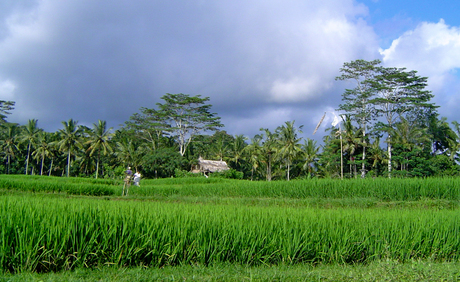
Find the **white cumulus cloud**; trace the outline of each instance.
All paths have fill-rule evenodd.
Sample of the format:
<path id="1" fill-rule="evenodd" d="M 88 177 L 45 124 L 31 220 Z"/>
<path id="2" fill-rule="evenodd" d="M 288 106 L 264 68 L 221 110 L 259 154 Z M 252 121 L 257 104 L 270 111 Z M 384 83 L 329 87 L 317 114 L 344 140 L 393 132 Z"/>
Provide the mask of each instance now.
<path id="1" fill-rule="evenodd" d="M 428 77 L 428 88 L 432 91 L 435 96 L 434 101 L 442 107 L 438 110 L 443 115 L 449 116 L 451 120 L 459 120 L 460 116 L 457 105 L 460 101 L 460 77 L 457 72 L 460 67 L 460 27 L 448 26 L 442 18 L 438 23 L 434 23 L 424 22 L 420 24 L 413 30 L 408 31 L 398 38 L 394 40 L 389 48 L 380 51 L 385 65 L 396 67 L 405 67 L 409 70 L 414 70 L 418 71 L 420 75 Z"/>

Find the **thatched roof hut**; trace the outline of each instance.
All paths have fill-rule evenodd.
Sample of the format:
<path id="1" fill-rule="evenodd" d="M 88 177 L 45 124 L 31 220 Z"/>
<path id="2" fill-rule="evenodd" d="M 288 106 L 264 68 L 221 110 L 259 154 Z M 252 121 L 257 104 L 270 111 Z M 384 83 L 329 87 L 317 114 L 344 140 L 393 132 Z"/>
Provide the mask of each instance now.
<path id="1" fill-rule="evenodd" d="M 198 160 L 199 172 L 205 172 L 203 173 L 209 172 L 213 173 L 214 172 L 218 172 L 222 171 L 229 170 L 229 167 L 228 167 L 226 162 L 225 161 L 221 161 L 205 160 L 200 157 Z"/>

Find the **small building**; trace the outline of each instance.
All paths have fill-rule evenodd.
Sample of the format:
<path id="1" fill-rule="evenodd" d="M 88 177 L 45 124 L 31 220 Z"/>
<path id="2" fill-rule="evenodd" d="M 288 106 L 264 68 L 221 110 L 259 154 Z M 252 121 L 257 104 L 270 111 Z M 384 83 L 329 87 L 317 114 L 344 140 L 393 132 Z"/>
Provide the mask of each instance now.
<path id="1" fill-rule="evenodd" d="M 211 173 L 229 170 L 229 168 L 226 162 L 225 161 L 221 161 L 205 160 L 200 157 L 198 160 L 198 166 L 193 169 L 192 172 L 197 173 Z"/>

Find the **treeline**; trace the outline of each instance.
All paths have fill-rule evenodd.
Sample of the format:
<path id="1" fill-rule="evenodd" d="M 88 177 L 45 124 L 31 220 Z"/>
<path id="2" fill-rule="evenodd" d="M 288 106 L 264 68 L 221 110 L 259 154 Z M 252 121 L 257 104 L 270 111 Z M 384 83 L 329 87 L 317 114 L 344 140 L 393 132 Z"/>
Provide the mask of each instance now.
<path id="1" fill-rule="evenodd" d="M 226 161 L 232 169 L 220 175 L 227 177 L 257 180 L 268 180 L 317 177 L 326 178 L 393 177 L 423 177 L 459 174 L 460 168 L 457 163 L 460 144 L 460 125 L 455 121 L 449 124 L 445 118 L 440 118 L 435 104 L 431 102 L 433 94 L 426 90 L 427 78 L 418 76 L 416 71 L 407 71 L 403 68 L 385 68 L 379 60 L 371 61 L 358 60 L 345 63 L 337 80 L 351 81 L 355 87 L 344 91 L 333 126 L 327 128 L 321 147 L 315 140 L 301 138 L 302 128 L 293 121 L 287 121 L 272 131 L 262 127 L 259 133 L 249 139 L 242 135 L 229 135 L 224 131 L 218 115 L 212 112 L 208 97 L 194 96 L 183 94 L 167 94 L 162 97 L 163 103 L 157 103 L 156 108 L 142 108 L 118 129 L 107 128 L 106 122 L 100 120 L 91 128 L 80 125 L 73 119 L 62 122 L 63 128 L 55 132 L 46 132 L 38 127 L 38 120 L 32 119 L 25 126 L 7 122 L 6 117 L 14 107 L 14 101 L 0 101 L 0 151 L 4 161 L 0 167 L 0 173 L 66 176 L 103 177 L 111 178 L 121 175 L 128 165 L 139 171 L 146 177 L 157 178 L 186 175 L 200 158 Z"/>

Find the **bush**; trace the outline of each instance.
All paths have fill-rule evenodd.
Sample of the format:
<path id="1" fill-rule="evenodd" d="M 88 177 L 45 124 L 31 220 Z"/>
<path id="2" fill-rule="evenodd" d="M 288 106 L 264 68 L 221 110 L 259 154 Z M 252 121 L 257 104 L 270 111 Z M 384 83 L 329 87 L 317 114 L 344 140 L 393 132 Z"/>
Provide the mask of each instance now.
<path id="1" fill-rule="evenodd" d="M 189 171 L 178 169 L 176 169 L 175 172 L 175 176 L 176 178 L 180 178 L 199 177 L 203 177 L 201 173 L 193 173 Z"/>
<path id="2" fill-rule="evenodd" d="M 212 177 L 217 177 L 231 179 L 243 179 L 244 175 L 244 173 L 233 169 L 231 169 L 224 171 L 216 172 L 212 174 Z"/>
<path id="3" fill-rule="evenodd" d="M 186 159 L 181 156 L 178 152 L 170 148 L 161 148 L 163 149 L 158 149 L 153 152 L 149 154 L 144 156 L 143 161 L 143 170 L 145 178 L 168 178 L 175 175 L 175 171 L 178 169 L 184 169 L 187 165 Z"/>

